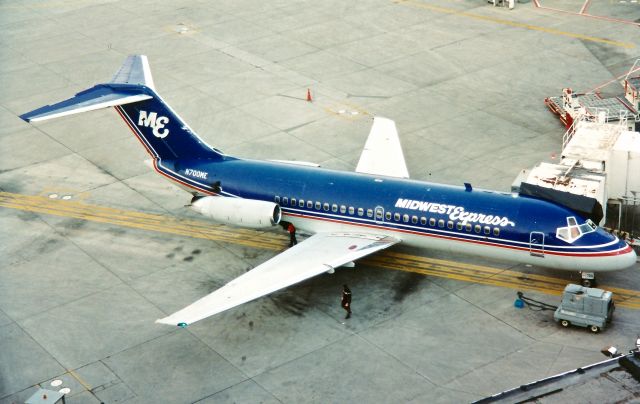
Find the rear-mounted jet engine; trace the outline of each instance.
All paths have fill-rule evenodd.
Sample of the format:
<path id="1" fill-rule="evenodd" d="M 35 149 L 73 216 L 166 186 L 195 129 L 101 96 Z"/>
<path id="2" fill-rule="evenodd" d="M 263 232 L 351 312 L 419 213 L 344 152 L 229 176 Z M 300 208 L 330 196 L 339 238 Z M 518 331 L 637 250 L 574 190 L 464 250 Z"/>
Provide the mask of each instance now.
<path id="1" fill-rule="evenodd" d="M 208 196 L 206 197 L 194 197 L 191 204 L 191 208 L 197 212 L 220 223 L 257 229 L 270 227 L 278 224 L 281 219 L 281 211 L 280 206 L 272 202 L 248 199 L 224 197 Z"/>

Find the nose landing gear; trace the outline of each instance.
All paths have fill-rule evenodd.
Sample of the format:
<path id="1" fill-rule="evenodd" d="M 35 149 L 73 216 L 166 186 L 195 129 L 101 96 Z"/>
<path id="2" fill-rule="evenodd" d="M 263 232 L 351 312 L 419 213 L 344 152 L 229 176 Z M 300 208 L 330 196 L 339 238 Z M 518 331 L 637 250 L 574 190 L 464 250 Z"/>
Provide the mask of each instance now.
<path id="1" fill-rule="evenodd" d="M 592 272 L 579 272 L 581 276 L 581 284 L 582 286 L 591 288 L 596 286 L 597 284 L 595 274 Z"/>

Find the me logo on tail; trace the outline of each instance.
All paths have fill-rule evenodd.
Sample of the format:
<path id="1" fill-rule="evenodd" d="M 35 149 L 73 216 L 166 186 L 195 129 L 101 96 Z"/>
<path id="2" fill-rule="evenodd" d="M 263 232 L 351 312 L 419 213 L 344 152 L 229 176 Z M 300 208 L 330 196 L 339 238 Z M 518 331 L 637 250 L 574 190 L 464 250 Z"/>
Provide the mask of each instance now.
<path id="1" fill-rule="evenodd" d="M 163 127 L 169 122 L 169 118 L 165 116 L 158 116 L 156 112 L 149 113 L 146 111 L 141 110 L 139 113 L 138 126 L 142 126 L 149 127 L 153 128 L 153 135 L 161 139 L 165 138 L 169 134 L 169 130 Z"/>

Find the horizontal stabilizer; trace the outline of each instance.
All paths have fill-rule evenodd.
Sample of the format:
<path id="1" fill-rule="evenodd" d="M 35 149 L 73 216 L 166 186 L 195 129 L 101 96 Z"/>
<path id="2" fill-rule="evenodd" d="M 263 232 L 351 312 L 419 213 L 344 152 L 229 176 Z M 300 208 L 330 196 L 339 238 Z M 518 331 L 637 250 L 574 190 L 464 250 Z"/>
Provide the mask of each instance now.
<path id="1" fill-rule="evenodd" d="M 22 115 L 22 119 L 28 122 L 34 122 L 84 112 L 142 101 L 153 97 L 146 92 L 144 86 L 154 91 L 154 85 L 147 57 L 143 55 L 131 55 L 126 58 L 123 64 L 113 78 L 110 83 L 100 84 L 79 93 L 71 98 L 53 105 L 48 105 Z"/>
<path id="2" fill-rule="evenodd" d="M 48 105 L 22 115 L 19 117 L 28 122 L 35 122 L 59 117 L 84 112 L 131 103 L 153 98 L 142 91 L 140 87 L 114 84 L 100 84 L 77 94 L 71 98 L 52 105 Z"/>

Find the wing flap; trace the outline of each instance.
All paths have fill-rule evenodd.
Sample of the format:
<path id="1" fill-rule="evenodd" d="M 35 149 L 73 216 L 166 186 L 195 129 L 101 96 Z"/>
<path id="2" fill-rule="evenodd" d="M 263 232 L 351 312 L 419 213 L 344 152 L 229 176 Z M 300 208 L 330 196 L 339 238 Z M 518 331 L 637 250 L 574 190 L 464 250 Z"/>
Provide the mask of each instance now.
<path id="1" fill-rule="evenodd" d="M 371 130 L 355 171 L 361 173 L 402 178 L 409 178 L 409 175 L 395 123 L 394 121 L 386 118 L 379 117 L 375 117 Z"/>
<path id="2" fill-rule="evenodd" d="M 156 321 L 156 323 L 184 326 L 297 283 L 377 251 L 398 243 L 398 239 L 386 236 L 354 233 L 321 233 L 313 236 L 235 279 L 208 295 L 172 315 Z"/>

